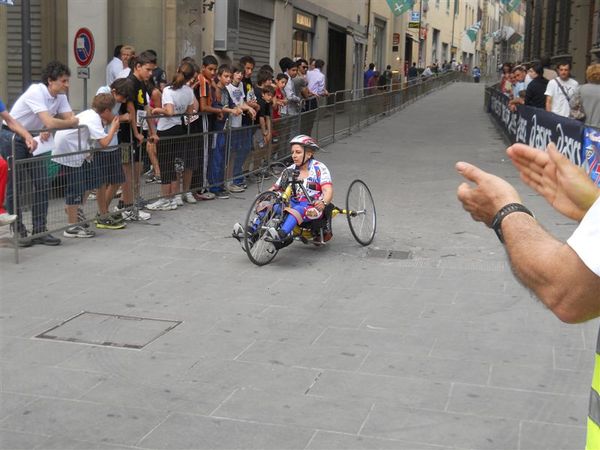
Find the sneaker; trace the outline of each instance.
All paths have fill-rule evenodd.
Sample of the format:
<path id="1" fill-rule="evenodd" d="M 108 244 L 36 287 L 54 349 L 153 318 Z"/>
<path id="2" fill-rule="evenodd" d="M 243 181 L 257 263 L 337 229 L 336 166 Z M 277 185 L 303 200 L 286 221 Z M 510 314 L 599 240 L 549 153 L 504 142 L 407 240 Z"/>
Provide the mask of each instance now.
<path id="1" fill-rule="evenodd" d="M 230 198 L 230 194 L 225 190 L 222 190 L 214 193 L 217 199 L 228 199 Z"/>
<path id="2" fill-rule="evenodd" d="M 123 188 L 119 187 L 115 194 L 113 198 L 116 199 L 120 198 L 122 194 L 122 189 Z"/>
<path id="3" fill-rule="evenodd" d="M 161 198 L 152 203 L 146 205 L 146 208 L 150 210 L 157 211 L 165 211 L 173 209 L 171 206 L 171 202 L 169 199 Z"/>
<path id="4" fill-rule="evenodd" d="M 91 230 L 88 230 L 81 226 L 78 225 L 68 228 L 64 231 L 63 236 L 69 238 L 90 238 L 95 236 L 95 232 Z"/>
<path id="5" fill-rule="evenodd" d="M 91 201 L 96 200 L 97 196 L 96 190 L 92 190 L 89 194 L 87 198 L 88 201 Z"/>
<path id="6" fill-rule="evenodd" d="M 131 210 L 127 210 L 122 212 L 122 214 L 123 220 L 127 221 L 131 221 L 148 220 L 151 218 L 151 214 L 142 210 L 137 210 L 137 212 L 135 212 Z"/>
<path id="7" fill-rule="evenodd" d="M 280 240 L 280 236 L 278 231 L 274 227 L 270 227 L 266 230 L 265 235 L 266 237 L 273 241 L 278 241 Z"/>
<path id="8" fill-rule="evenodd" d="M 179 204 L 175 197 L 169 200 L 170 210 L 175 210 L 178 208 Z M 183 205 L 183 202 L 182 203 Z"/>
<path id="9" fill-rule="evenodd" d="M 245 233 L 243 226 L 239 223 L 235 223 L 233 227 L 232 236 L 233 237 L 239 241 L 243 246 L 243 236 Z"/>
<path id="10" fill-rule="evenodd" d="M 60 245 L 61 241 L 60 239 L 55 237 L 50 234 L 49 234 L 42 236 L 32 239 L 31 242 L 32 245 L 40 245 L 55 246 Z"/>
<path id="11" fill-rule="evenodd" d="M 145 183 L 150 184 L 159 184 L 161 183 L 161 179 L 160 176 L 154 175 L 151 176 L 145 180 Z"/>
<path id="12" fill-rule="evenodd" d="M 193 194 L 190 192 L 186 192 L 183 196 L 183 200 L 188 203 L 193 204 L 197 203 L 197 201 Z"/>
<path id="13" fill-rule="evenodd" d="M 120 223 L 124 223 L 124 219 L 122 214 L 120 212 L 116 212 L 112 214 L 111 213 L 110 218 L 115 222 Z"/>
<path id="14" fill-rule="evenodd" d="M 181 194 L 176 194 L 173 199 L 175 202 L 177 206 L 183 206 L 184 204 L 183 198 Z"/>
<path id="15" fill-rule="evenodd" d="M 290 236 L 282 230 L 278 230 L 274 227 L 269 227 L 265 233 L 265 235 L 267 239 L 265 240 L 272 242 L 278 242 L 282 243 L 291 240 L 291 236 Z"/>
<path id="16" fill-rule="evenodd" d="M 118 229 L 122 229 L 126 227 L 126 224 L 123 222 L 119 222 L 115 221 L 111 216 L 104 218 L 97 218 L 95 222 L 96 222 L 96 228 L 101 229 L 111 229 L 115 230 Z"/>
<path id="17" fill-rule="evenodd" d="M 0 226 L 3 226 L 11 224 L 16 221 L 16 220 L 18 216 L 13 214 L 9 214 L 5 212 L 5 213 L 0 214 Z"/>
<path id="18" fill-rule="evenodd" d="M 234 184 L 230 184 L 227 188 L 228 191 L 232 193 L 240 193 L 245 191 L 245 188 L 239 185 Z"/>
<path id="19" fill-rule="evenodd" d="M 205 192 L 198 192 L 194 194 L 194 198 L 199 201 L 212 200 L 213 200 L 217 197 L 211 192 L 207 191 Z"/>

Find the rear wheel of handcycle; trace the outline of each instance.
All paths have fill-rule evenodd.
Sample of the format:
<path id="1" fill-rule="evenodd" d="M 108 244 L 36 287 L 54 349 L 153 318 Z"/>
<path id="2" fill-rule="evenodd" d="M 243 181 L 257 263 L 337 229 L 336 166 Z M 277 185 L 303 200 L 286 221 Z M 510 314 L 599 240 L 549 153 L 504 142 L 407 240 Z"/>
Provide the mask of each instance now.
<path id="1" fill-rule="evenodd" d="M 270 191 L 265 191 L 257 196 L 248 211 L 244 225 L 245 234 L 243 243 L 244 249 L 251 262 L 259 266 L 265 265 L 272 261 L 278 251 L 274 244 L 265 240 L 266 232 L 269 227 L 277 227 L 281 222 L 283 211 L 283 203 L 277 193 Z"/>
<path id="2" fill-rule="evenodd" d="M 358 179 L 353 181 L 347 191 L 346 202 L 347 218 L 351 233 L 357 242 L 363 246 L 367 246 L 373 241 L 376 230 L 376 211 L 374 202 L 370 191 L 366 184 L 361 180 Z"/>

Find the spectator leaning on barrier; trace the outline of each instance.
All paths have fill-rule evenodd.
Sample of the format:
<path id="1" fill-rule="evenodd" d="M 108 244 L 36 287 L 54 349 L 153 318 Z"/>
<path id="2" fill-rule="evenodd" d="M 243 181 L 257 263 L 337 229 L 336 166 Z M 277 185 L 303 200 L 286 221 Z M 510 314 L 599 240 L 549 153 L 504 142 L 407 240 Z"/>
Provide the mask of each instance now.
<path id="1" fill-rule="evenodd" d="M 287 114 L 292 116 L 300 113 L 301 107 L 301 103 L 302 99 L 300 94 L 296 87 L 294 80 L 298 75 L 298 62 L 289 62 L 287 68 L 285 72 L 288 78 L 288 82 L 286 83 L 284 91 L 288 102 L 287 109 Z"/>
<path id="2" fill-rule="evenodd" d="M 596 63 L 589 66 L 586 71 L 586 77 L 587 83 L 580 86 L 579 93 L 581 97 L 582 103 L 586 116 L 585 120 L 587 124 L 600 129 L 600 64 Z"/>
<path id="3" fill-rule="evenodd" d="M 505 95 L 510 97 L 512 90 L 512 65 L 507 62 L 501 65 L 501 69 L 502 73 L 499 88 L 501 92 Z"/>
<path id="4" fill-rule="evenodd" d="M 578 92 L 579 83 L 570 77 L 570 72 L 571 66 L 569 62 L 564 62 L 557 65 L 558 77 L 553 79 L 548 82 L 547 88 L 545 93 L 546 97 L 546 111 L 552 112 L 563 117 L 569 117 L 570 111 L 570 101 Z"/>
<path id="5" fill-rule="evenodd" d="M 116 102 L 112 94 L 99 94 L 94 97 L 91 108 L 78 114 L 79 123 L 82 127 L 78 129 L 62 130 L 58 131 L 55 136 L 55 146 L 52 152 L 53 160 L 61 165 L 61 172 L 66 182 L 65 188 L 67 217 L 69 226 L 63 233 L 64 237 L 71 238 L 90 238 L 95 236 L 95 232 L 77 223 L 86 221 L 82 208 L 87 197 L 88 192 L 98 187 L 98 168 L 92 153 L 80 153 L 86 150 L 93 149 L 96 143 L 102 148 L 109 147 L 119 128 L 119 116 L 112 113 Z M 104 128 L 104 123 L 111 123 L 107 134 Z"/>
<path id="6" fill-rule="evenodd" d="M 144 150 L 144 144 L 145 136 L 142 128 L 145 121 L 148 125 L 148 142 L 157 142 L 158 138 L 153 121 L 146 121 L 145 117 L 150 113 L 148 102 L 148 97 L 146 81 L 150 79 L 153 70 L 156 66 L 156 60 L 153 54 L 143 51 L 139 56 L 135 57 L 132 64 L 134 69 L 127 78 L 131 80 L 133 87 L 133 99 L 122 105 L 120 114 L 129 114 L 129 124 L 121 124 L 119 135 L 120 142 L 131 143 L 131 149 L 126 148 L 123 152 L 123 163 L 126 179 L 122 191 L 122 199 L 119 203 L 119 208 L 130 208 L 133 204 L 135 195 L 139 190 L 139 186 L 142 169 L 142 154 Z M 125 220 L 147 220 L 152 216 L 144 211 L 137 211 L 137 216 L 130 210 L 123 213 Z"/>
<path id="7" fill-rule="evenodd" d="M 516 65 L 512 70 L 513 79 L 512 90 L 512 99 L 523 98 L 526 90 L 525 78 L 526 78 L 527 71 L 525 67 L 521 65 Z"/>
<path id="8" fill-rule="evenodd" d="M 522 180 L 550 203 L 554 209 L 568 218 L 578 221 L 579 225 L 566 244 L 559 241 L 542 228 L 530 212 L 522 204 L 518 193 L 509 183 L 474 166 L 461 162 L 457 163 L 457 171 L 475 185 L 461 184 L 458 189 L 458 198 L 474 220 L 483 222 L 494 229 L 505 246 L 513 271 L 518 279 L 528 288 L 561 320 L 568 323 L 584 322 L 600 316 L 600 219 L 600 191 L 581 169 L 574 165 L 558 152 L 552 143 L 546 152 L 516 143 L 506 151 L 520 172 Z M 600 338 L 596 350 L 596 363 L 592 380 L 587 427 L 587 450 L 600 449 Z"/>
<path id="9" fill-rule="evenodd" d="M 202 157 L 200 161 L 199 168 L 193 174 L 191 187 L 195 189 L 201 189 L 203 190 L 194 197 L 198 200 L 211 200 L 215 198 L 214 193 L 206 190 L 208 183 L 208 172 L 209 157 L 212 151 L 212 136 L 206 133 L 213 132 L 216 118 L 221 116 L 221 111 L 213 106 L 213 93 L 212 80 L 214 79 L 218 66 L 218 62 L 215 56 L 211 55 L 205 55 L 202 60 L 202 65 L 201 72 L 197 78 L 197 82 L 193 89 L 199 105 L 199 111 L 203 113 L 200 120 L 202 132 L 204 133 L 201 151 Z"/>
<path id="10" fill-rule="evenodd" d="M 185 134 L 181 114 L 194 114 L 196 102 L 193 91 L 187 82 L 193 78 L 195 74 L 194 66 L 189 63 L 182 63 L 176 75 L 171 84 L 163 90 L 162 106 L 152 109 L 152 115 L 163 115 L 158 119 L 157 130 L 159 138 L 157 155 L 161 169 L 161 192 L 162 198 L 145 206 L 149 210 L 175 210 L 179 206 L 183 205 L 183 199 L 177 201 L 176 197 L 179 190 L 178 175 L 176 166 L 185 160 L 185 154 L 186 150 L 196 153 L 196 149 L 186 146 L 184 141 L 178 138 Z M 190 191 L 184 194 L 194 200 L 189 203 L 196 203 Z M 185 169 L 191 174 L 191 169 L 184 164 Z"/>
<path id="11" fill-rule="evenodd" d="M 122 163 L 122 158 L 118 137 L 119 133 L 115 133 L 109 146 L 95 154 L 95 162 L 98 168 L 98 185 L 96 195 L 99 215 L 96 219 L 96 228 L 105 229 L 120 229 L 125 227 L 122 215 L 118 213 L 108 216 L 110 205 L 118 189 L 125 179 Z M 116 101 L 112 113 L 118 117 L 120 123 L 128 122 L 129 118 L 128 114 L 120 114 L 121 105 L 133 98 L 133 82 L 127 78 L 122 78 L 114 81 L 111 85 L 99 88 L 96 94 L 111 94 Z M 108 135 L 111 124 L 105 124 L 105 131 Z"/>
<path id="12" fill-rule="evenodd" d="M 74 116 L 66 95 L 69 87 L 70 71 L 67 66 L 57 61 L 52 61 L 42 70 L 42 83 L 34 83 L 18 98 L 10 112 L 11 116 L 20 123 L 26 130 L 53 129 L 60 129 L 78 126 L 78 119 Z M 23 170 L 27 171 L 33 184 L 33 198 L 32 213 L 33 235 L 46 232 L 48 206 L 49 182 L 46 161 L 36 161 L 23 165 Z M 17 197 L 17 210 L 13 211 L 13 183 L 9 183 L 7 191 L 7 205 L 11 214 L 17 214 L 16 231 L 22 237 L 27 237 L 27 230 L 22 222 L 21 205 Z M 12 142 L 13 134 L 4 123 L 0 139 L 0 150 L 5 159 L 12 154 Z M 23 160 L 33 157 L 23 138 L 15 137 L 15 160 Z M 59 245 L 61 241 L 47 233 L 28 242 L 23 242 L 19 245 L 41 244 L 53 246 Z M 22 192 L 27 178 L 22 174 L 18 174 L 19 183 L 17 187 L 18 192 Z M 52 141 L 52 134 L 43 132 L 41 139 L 48 142 Z"/>
<path id="13" fill-rule="evenodd" d="M 224 64 L 218 68 L 217 75 L 218 80 L 213 101 L 213 107 L 220 111 L 220 116 L 215 121 L 215 130 L 217 133 L 214 138 L 214 146 L 212 154 L 209 160 L 209 174 L 210 190 L 218 199 L 226 199 L 230 197 L 229 193 L 225 188 L 224 182 L 225 174 L 226 157 L 227 133 L 225 129 L 226 125 L 230 119 L 229 116 L 240 116 L 242 112 L 241 108 L 235 105 L 231 99 L 226 86 L 231 82 L 232 68 L 228 65 Z"/>
<path id="14" fill-rule="evenodd" d="M 13 223 L 17 219 L 17 215 L 8 213 L 4 207 L 5 193 L 8 180 L 8 165 L 5 159 L 0 154 L 0 226 L 4 226 Z M 6 110 L 4 103 L 0 99 L 0 118 L 6 123 L 8 128 L 19 135 L 24 140 L 27 147 L 30 151 L 35 150 L 37 143 L 28 131 L 24 128 L 15 120 L 14 120 Z"/>
<path id="15" fill-rule="evenodd" d="M 527 72 L 531 80 L 527 87 L 524 100 L 524 105 L 545 109 L 546 99 L 545 94 L 548 82 L 543 76 L 544 71 L 542 65 L 539 63 L 534 63 Z"/>

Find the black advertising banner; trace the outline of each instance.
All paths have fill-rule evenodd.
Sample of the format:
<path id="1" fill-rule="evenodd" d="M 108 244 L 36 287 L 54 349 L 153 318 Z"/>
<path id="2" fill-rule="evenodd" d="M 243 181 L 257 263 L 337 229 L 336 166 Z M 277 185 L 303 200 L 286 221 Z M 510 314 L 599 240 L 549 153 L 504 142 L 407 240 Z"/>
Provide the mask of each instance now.
<path id="1" fill-rule="evenodd" d="M 498 90 L 494 89 L 490 91 L 490 113 L 492 116 L 505 131 L 508 135 L 511 142 L 516 142 L 516 137 L 518 114 L 510 111 L 508 104 L 509 99 Z"/>
<path id="2" fill-rule="evenodd" d="M 545 149 L 550 142 L 554 142 L 561 153 L 566 156 L 574 163 L 581 166 L 584 162 L 582 150 L 583 147 L 582 142 L 584 127 L 583 123 L 575 120 L 559 116 L 541 109 L 527 106 L 519 106 L 514 142 L 521 142 L 536 148 Z"/>

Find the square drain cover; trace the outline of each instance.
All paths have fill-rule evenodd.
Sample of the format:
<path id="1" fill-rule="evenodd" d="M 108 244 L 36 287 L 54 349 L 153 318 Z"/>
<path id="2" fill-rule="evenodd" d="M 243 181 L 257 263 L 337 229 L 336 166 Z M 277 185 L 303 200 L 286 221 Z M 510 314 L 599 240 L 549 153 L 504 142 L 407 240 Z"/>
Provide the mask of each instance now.
<path id="1" fill-rule="evenodd" d="M 36 336 L 37 338 L 106 346 L 140 349 L 174 328 L 182 322 L 177 321 L 98 313 L 84 311 L 56 326 Z"/>

